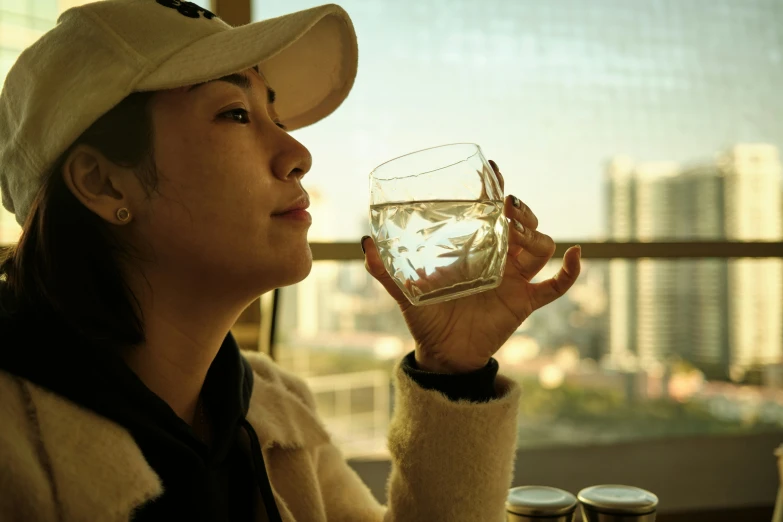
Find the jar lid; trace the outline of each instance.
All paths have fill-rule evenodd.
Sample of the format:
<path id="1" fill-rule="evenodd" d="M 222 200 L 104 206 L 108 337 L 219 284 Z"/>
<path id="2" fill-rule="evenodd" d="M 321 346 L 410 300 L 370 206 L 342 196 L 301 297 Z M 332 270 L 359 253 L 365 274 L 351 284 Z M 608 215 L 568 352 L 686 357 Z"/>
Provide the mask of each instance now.
<path id="1" fill-rule="evenodd" d="M 524 486 L 511 489 L 507 497 L 506 510 L 514 514 L 532 516 L 555 516 L 569 514 L 575 510 L 577 503 L 577 499 L 573 494 L 557 488 L 544 486 Z"/>
<path id="2" fill-rule="evenodd" d="M 654 512 L 658 504 L 658 497 L 652 493 L 643 489 L 631 486 L 619 485 L 599 485 L 583 489 L 578 495 L 578 499 L 584 506 L 596 511 L 609 514 L 646 514 Z"/>

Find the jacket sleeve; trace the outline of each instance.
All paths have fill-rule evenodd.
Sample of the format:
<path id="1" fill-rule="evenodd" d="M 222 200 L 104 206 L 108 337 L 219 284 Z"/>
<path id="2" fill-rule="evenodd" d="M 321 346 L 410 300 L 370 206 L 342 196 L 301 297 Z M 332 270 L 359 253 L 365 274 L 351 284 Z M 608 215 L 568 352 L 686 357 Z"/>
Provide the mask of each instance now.
<path id="1" fill-rule="evenodd" d="M 511 483 L 516 444 L 518 403 L 520 392 L 517 384 L 500 374 L 495 380 L 495 398 L 483 403 L 450 400 L 438 390 L 421 388 L 399 364 L 395 371 L 395 411 L 390 427 L 388 442 L 392 461 L 392 469 L 388 487 L 388 506 L 384 508 L 379 505 L 354 471 L 349 467 L 336 447 L 330 443 L 319 449 L 317 466 L 328 522 L 427 522 L 439 520 L 454 522 L 503 522 L 505 501 Z"/>

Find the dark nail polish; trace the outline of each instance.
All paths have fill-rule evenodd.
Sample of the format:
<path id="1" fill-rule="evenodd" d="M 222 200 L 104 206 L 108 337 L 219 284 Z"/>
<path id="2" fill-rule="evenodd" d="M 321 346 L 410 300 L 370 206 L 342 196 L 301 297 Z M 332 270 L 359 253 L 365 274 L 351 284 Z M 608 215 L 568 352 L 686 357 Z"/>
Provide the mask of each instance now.
<path id="1" fill-rule="evenodd" d="M 369 239 L 371 237 L 368 235 L 366 235 L 361 238 L 360 243 L 362 250 L 362 252 L 366 254 L 366 253 L 364 245 L 365 240 Z"/>
<path id="2" fill-rule="evenodd" d="M 512 205 L 516 208 L 521 208 L 521 201 L 516 197 L 512 195 L 511 194 Z"/>

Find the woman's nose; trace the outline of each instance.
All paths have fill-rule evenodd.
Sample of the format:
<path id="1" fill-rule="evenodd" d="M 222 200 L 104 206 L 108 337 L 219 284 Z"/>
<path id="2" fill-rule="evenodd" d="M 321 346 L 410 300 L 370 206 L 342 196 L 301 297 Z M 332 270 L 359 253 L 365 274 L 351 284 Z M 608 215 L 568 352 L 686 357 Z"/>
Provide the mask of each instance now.
<path id="1" fill-rule="evenodd" d="M 273 171 L 276 177 L 285 180 L 291 177 L 301 178 L 308 173 L 312 165 L 312 157 L 308 149 L 297 140 L 285 132 L 280 130 L 280 138 L 279 151 L 273 163 Z"/>

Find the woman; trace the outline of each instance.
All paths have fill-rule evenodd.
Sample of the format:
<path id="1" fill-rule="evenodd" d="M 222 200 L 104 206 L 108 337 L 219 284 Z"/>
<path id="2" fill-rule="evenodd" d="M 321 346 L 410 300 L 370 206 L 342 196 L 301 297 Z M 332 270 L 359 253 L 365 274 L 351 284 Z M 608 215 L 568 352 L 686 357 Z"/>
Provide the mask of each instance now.
<path id="1" fill-rule="evenodd" d="M 492 356 L 530 313 L 565 293 L 579 273 L 579 249 L 570 249 L 556 278 L 536 284 L 529 283 L 554 253 L 553 240 L 538 232 L 536 216 L 516 198 L 508 197 L 504 211 L 513 224 L 503 285 L 494 291 L 439 305 L 412 308 L 386 274 L 372 240 L 363 238 L 367 269 L 399 303 L 417 346 L 396 368 L 396 412 L 388 436 L 393 466 L 386 507 L 380 506 L 344 461 L 316 416 L 313 399 L 303 382 L 258 353 L 242 354 L 228 331 L 244 308 L 264 292 L 303 280 L 310 271 L 308 198 L 301 182 L 311 165 L 310 153 L 287 133 L 331 114 L 347 95 L 356 73 L 357 53 L 352 23 L 340 7 L 326 6 L 234 29 L 192 3 L 168 0 L 109 0 L 69 10 L 54 28 L 21 55 L 7 77 L 0 100 L 0 184 L 4 204 L 24 227 L 20 241 L 5 255 L 0 272 L 0 398 L 0 520 L 119 520 L 454 521 L 501 520 L 514 457 L 518 387 L 501 375 Z"/>

